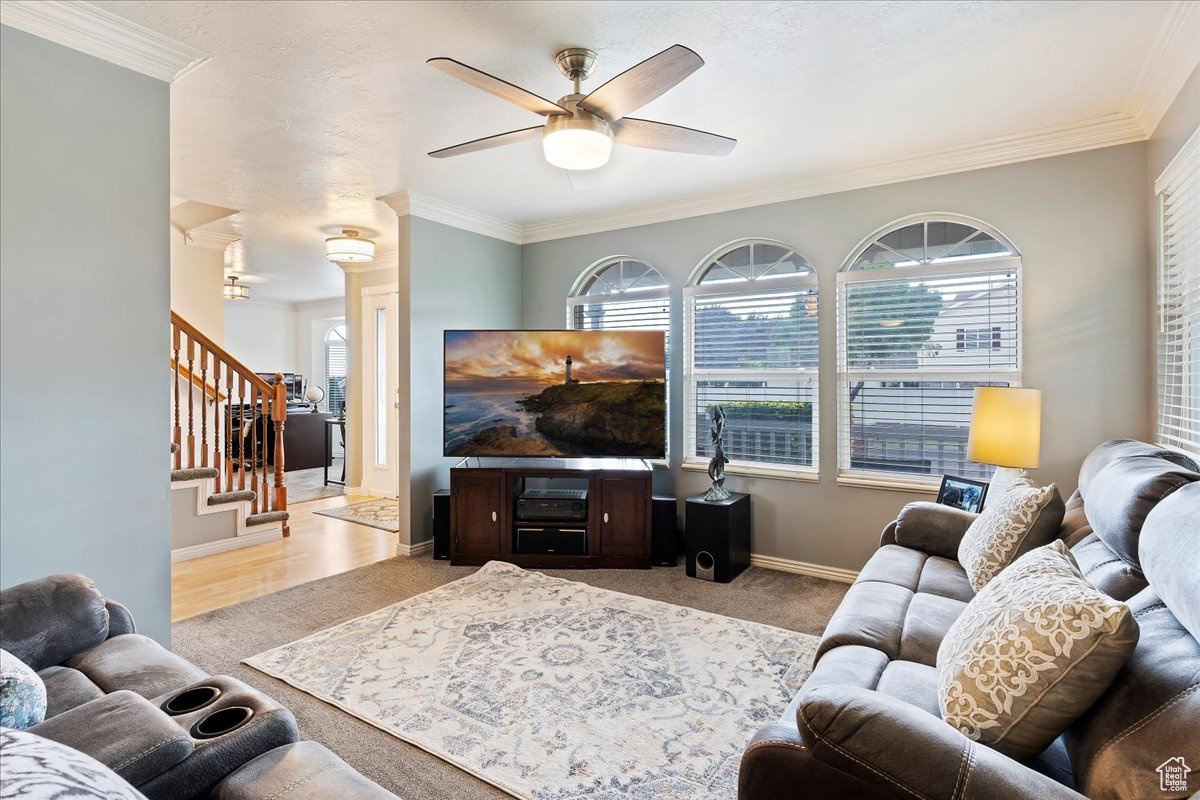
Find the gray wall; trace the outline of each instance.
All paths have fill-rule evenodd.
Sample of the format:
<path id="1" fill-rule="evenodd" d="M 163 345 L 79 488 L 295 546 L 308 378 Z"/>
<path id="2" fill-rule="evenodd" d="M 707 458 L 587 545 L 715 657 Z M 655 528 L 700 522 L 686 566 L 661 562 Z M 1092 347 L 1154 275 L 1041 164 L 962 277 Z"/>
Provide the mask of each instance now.
<path id="1" fill-rule="evenodd" d="M 1155 181 L 1181 148 L 1200 125 L 1200 66 L 1192 74 L 1161 120 L 1149 142 L 1149 164 L 1148 177 L 1151 184 Z"/>
<path id="2" fill-rule="evenodd" d="M 442 428 L 443 334 L 446 329 L 509 329 L 521 326 L 521 250 L 520 246 L 416 217 L 408 217 L 410 237 L 411 279 L 411 521 L 410 544 L 424 541 L 432 537 L 432 491 L 449 487 L 449 469 L 457 459 L 443 457 Z M 561 327 L 561 316 L 551 327 Z"/>
<path id="3" fill-rule="evenodd" d="M 1149 394 L 1152 272 L 1146 211 L 1147 145 L 1139 143 L 1083 153 L 523 246 L 523 323 L 529 328 L 562 326 L 565 295 L 582 270 L 602 257 L 626 253 L 659 267 L 672 283 L 673 330 L 681 331 L 682 284 L 706 254 L 726 242 L 743 237 L 767 237 L 790 243 L 816 267 L 825 301 L 820 322 L 820 482 L 814 483 L 731 476 L 732 489 L 753 493 L 753 551 L 760 554 L 849 569 L 859 569 L 877 545 L 879 531 L 904 503 L 929 496 L 888 490 L 845 487 L 836 485 L 835 273 L 857 243 L 876 228 L 909 214 L 938 211 L 962 213 L 985 221 L 1009 236 L 1022 253 L 1024 268 L 1024 384 L 1044 392 L 1042 462 L 1037 479 L 1058 482 L 1065 495 L 1074 489 L 1078 466 L 1092 445 L 1115 436 L 1147 437 L 1150 432 Z M 672 469 L 656 477 L 656 492 L 672 488 L 681 497 L 702 490 L 708 481 L 704 473 L 682 472 L 682 403 L 680 359 L 674 359 L 672 374 Z"/>
<path id="4" fill-rule="evenodd" d="M 59 572 L 82 572 L 93 578 L 101 589 L 129 605 L 142 631 L 169 645 L 170 574 L 168 370 L 169 246 L 168 84 L 4 26 L 0 31 L 0 332 L 0 429 L 0 586 Z"/>

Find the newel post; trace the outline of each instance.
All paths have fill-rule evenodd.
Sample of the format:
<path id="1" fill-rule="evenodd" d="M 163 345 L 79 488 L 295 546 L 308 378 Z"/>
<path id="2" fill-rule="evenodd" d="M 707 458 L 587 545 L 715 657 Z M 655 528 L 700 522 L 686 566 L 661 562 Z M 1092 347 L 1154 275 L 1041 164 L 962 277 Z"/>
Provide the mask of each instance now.
<path id="1" fill-rule="evenodd" d="M 272 416 L 275 434 L 274 463 L 274 472 L 275 494 L 273 510 L 282 511 L 287 511 L 287 490 L 284 484 L 284 475 L 285 457 L 283 433 L 286 422 L 287 410 L 287 390 L 284 384 L 283 374 L 276 372 L 274 383 L 274 398 L 272 404 Z M 281 526 L 285 537 L 290 535 L 290 528 L 286 519 Z"/>

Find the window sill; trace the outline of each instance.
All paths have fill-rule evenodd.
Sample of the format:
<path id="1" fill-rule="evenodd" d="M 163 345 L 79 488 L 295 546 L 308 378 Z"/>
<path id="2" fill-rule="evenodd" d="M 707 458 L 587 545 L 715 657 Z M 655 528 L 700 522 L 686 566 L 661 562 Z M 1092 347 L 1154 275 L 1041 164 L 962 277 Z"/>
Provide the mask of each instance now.
<path id="1" fill-rule="evenodd" d="M 802 470 L 753 466 L 742 464 L 728 464 L 725 469 L 725 475 L 731 475 L 786 480 L 815 483 L 819 481 L 819 473 L 814 470 Z M 707 472 L 708 461 L 691 460 L 682 462 L 681 468 L 686 471 Z"/>
<path id="2" fill-rule="evenodd" d="M 926 482 L 906 480 L 892 477 L 872 476 L 857 474 L 842 474 L 837 477 L 836 483 L 841 486 L 896 491 L 925 494 L 936 496 L 940 488 L 940 479 L 935 483 L 931 484 Z"/>

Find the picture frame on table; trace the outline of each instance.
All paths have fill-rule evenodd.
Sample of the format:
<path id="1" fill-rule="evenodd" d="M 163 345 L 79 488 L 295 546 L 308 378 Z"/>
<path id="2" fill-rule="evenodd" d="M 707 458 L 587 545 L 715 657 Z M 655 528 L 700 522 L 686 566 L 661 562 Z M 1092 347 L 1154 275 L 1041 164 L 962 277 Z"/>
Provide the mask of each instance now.
<path id="1" fill-rule="evenodd" d="M 988 482 L 975 480 L 956 476 L 944 475 L 939 490 L 937 498 L 938 503 L 973 513 L 978 513 L 983 509 L 989 485 Z"/>

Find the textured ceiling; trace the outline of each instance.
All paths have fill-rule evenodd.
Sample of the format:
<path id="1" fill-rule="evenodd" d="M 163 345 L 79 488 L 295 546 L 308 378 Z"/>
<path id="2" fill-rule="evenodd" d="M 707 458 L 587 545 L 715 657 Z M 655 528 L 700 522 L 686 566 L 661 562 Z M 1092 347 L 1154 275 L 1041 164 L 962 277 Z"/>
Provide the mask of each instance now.
<path id="1" fill-rule="evenodd" d="M 322 258 L 322 239 L 344 226 L 358 227 L 385 251 L 396 249 L 394 213 L 375 198 L 406 189 L 522 224 L 713 192 L 1122 112 L 1167 10 L 1165 2 L 658 2 L 176 2 L 98 1 L 93 4 L 214 55 L 212 61 L 172 84 L 172 195 L 242 210 L 214 227 L 243 237 L 229 252 L 235 268 L 265 278 L 255 296 L 295 302 L 340 294 L 341 272 Z M 687 81 L 638 112 L 638 116 L 714 131 L 740 140 L 733 154 L 724 159 L 617 148 L 596 189 L 575 193 L 563 173 L 544 162 L 537 141 L 442 161 L 426 157 L 427 150 L 538 123 L 540 118 L 448 78 L 423 63 L 432 56 L 451 56 L 554 100 L 570 90 L 552 61 L 557 49 L 585 45 L 600 53 L 595 72 L 584 91 L 676 42 L 694 48 L 708 63 Z"/>

